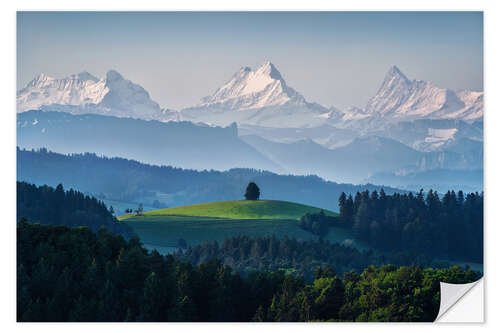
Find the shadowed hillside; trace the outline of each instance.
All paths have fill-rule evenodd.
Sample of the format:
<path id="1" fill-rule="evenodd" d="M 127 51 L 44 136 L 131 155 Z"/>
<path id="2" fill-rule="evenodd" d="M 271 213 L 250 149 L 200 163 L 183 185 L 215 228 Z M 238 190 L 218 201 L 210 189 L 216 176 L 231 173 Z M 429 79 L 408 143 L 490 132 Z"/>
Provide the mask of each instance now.
<path id="1" fill-rule="evenodd" d="M 100 157 L 94 154 L 63 155 L 42 150 L 37 151 L 17 150 L 17 179 L 34 183 L 56 186 L 61 183 L 68 188 L 73 188 L 96 195 L 100 198 L 129 203 L 133 209 L 139 202 L 149 207 L 157 199 L 161 204 L 159 208 L 185 205 L 216 201 L 237 200 L 242 199 L 246 187 L 250 181 L 256 182 L 261 189 L 261 199 L 289 201 L 335 211 L 338 211 L 338 198 L 342 192 L 351 193 L 367 190 L 380 190 L 382 186 L 341 184 L 324 180 L 316 176 L 302 176 L 280 175 L 271 172 L 248 169 L 233 169 L 224 172 L 214 171 L 199 171 L 176 168 L 169 166 L 154 166 L 127 159 Z M 389 194 L 399 190 L 384 186 L 385 191 Z"/>

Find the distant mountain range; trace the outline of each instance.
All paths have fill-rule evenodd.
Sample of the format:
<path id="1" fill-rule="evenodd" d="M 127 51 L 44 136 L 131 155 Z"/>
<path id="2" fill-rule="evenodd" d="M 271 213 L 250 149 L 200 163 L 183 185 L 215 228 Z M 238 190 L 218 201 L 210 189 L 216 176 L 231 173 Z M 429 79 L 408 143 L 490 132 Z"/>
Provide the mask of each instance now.
<path id="1" fill-rule="evenodd" d="M 88 72 L 72 75 L 62 79 L 56 79 L 43 74 L 37 76 L 17 93 L 17 112 L 46 108 L 75 113 L 91 112 L 100 114 L 161 120 L 187 120 L 225 126 L 232 123 L 282 128 L 293 127 L 312 127 L 322 124 L 336 125 L 340 127 L 359 127 L 354 124 L 360 122 L 365 124 L 406 121 L 418 119 L 452 119 L 473 122 L 483 118 L 483 92 L 467 90 L 456 91 L 438 87 L 429 81 L 409 80 L 397 66 L 392 66 L 387 73 L 376 95 L 372 97 L 364 108 L 351 107 L 341 111 L 334 107 L 327 108 L 316 103 L 308 102 L 299 92 L 288 86 L 278 69 L 269 61 L 254 70 L 248 67 L 243 67 L 225 84 L 216 90 L 213 95 L 202 98 L 199 104 L 179 111 L 162 109 L 141 86 L 123 78 L 117 71 L 109 70 L 105 78 L 99 79 Z"/>
<path id="2" fill-rule="evenodd" d="M 59 79 L 40 74 L 17 93 L 17 111 L 21 112 L 33 109 L 68 112 L 74 114 L 90 113 L 162 121 L 187 121 L 212 125 L 227 126 L 234 122 L 241 126 L 254 128 L 247 133 L 258 135 L 262 128 L 287 128 L 294 129 L 323 128 L 328 126 L 337 132 L 341 130 L 353 132 L 340 138 L 327 133 L 319 137 L 314 129 L 310 134 L 301 133 L 288 139 L 294 141 L 309 138 L 330 148 L 346 144 L 357 136 L 374 134 L 389 137 L 401 141 L 399 137 L 391 136 L 392 130 L 400 122 L 408 123 L 425 119 L 428 131 L 422 135 L 422 123 L 417 124 L 420 137 L 417 142 L 405 143 L 421 151 L 437 150 L 449 141 L 463 136 L 459 128 L 475 122 L 482 122 L 483 112 L 483 92 L 467 90 L 457 91 L 438 87 L 429 81 L 410 80 L 395 65 L 390 68 L 376 94 L 363 108 L 353 107 L 342 110 L 307 101 L 299 92 L 288 86 L 278 69 L 269 61 L 254 70 L 244 66 L 225 84 L 216 90 L 214 94 L 201 99 L 198 105 L 178 111 L 160 107 L 141 86 L 123 78 L 119 73 L 113 70 L 109 71 L 105 78 L 99 79 L 86 72 Z M 482 128 L 466 138 L 482 141 Z M 405 125 L 407 129 L 413 125 Z"/>
<path id="3" fill-rule="evenodd" d="M 342 110 L 332 107 L 328 108 L 315 103 L 308 102 L 300 93 L 288 86 L 280 73 L 272 63 L 266 62 L 254 71 L 247 67 L 242 68 L 224 85 L 211 96 L 205 97 L 199 105 L 179 111 L 178 119 L 201 121 L 221 125 L 233 122 L 240 124 L 280 128 L 303 127 L 314 127 L 326 124 L 342 128 L 351 128 L 365 132 L 375 129 L 384 128 L 386 124 L 419 119 L 447 119 L 462 120 L 472 122 L 483 118 L 483 92 L 465 90 L 457 92 L 449 89 L 440 88 L 428 81 L 410 80 L 395 65 L 389 69 L 376 95 L 370 99 L 364 108 L 352 107 Z"/>
<path id="4" fill-rule="evenodd" d="M 17 115 L 17 146 L 30 149 L 44 148 L 63 153 L 78 153 L 91 152 L 101 155 L 122 157 L 139 160 L 148 164 L 165 165 L 202 170 L 207 169 L 225 170 L 237 167 L 246 167 L 280 172 L 281 168 L 238 137 L 236 124 L 225 128 L 193 124 L 189 122 L 163 122 L 89 114 L 77 115 L 61 112 L 28 111 Z"/>
<path id="5" fill-rule="evenodd" d="M 326 179 L 341 182 L 359 183 L 374 174 L 384 172 L 410 173 L 438 169 L 472 170 L 482 169 L 483 153 L 481 142 L 463 138 L 446 146 L 447 150 L 427 152 L 418 151 L 394 139 L 374 135 L 357 137 L 347 144 L 336 148 L 330 149 L 311 140 L 307 139 L 285 143 L 268 140 L 256 135 L 239 135 L 236 124 L 224 128 L 184 122 L 169 122 L 149 121 L 92 114 L 76 115 L 61 112 L 29 111 L 17 115 L 17 143 L 20 147 L 31 149 L 44 148 L 63 153 L 73 153 L 94 152 L 101 155 L 123 157 L 158 165 L 164 165 L 201 170 L 207 169 L 226 170 L 237 167 L 248 167 L 287 174 L 317 175 Z"/>
<path id="6" fill-rule="evenodd" d="M 281 173 L 315 174 L 330 180 L 358 183 L 368 180 L 395 179 L 390 177 L 370 178 L 377 174 L 397 173 L 397 184 L 408 174 L 438 169 L 461 170 L 482 170 L 483 148 L 483 93 L 469 90 L 456 91 L 438 87 L 430 82 L 408 79 L 396 65 L 390 68 L 376 93 L 363 108 L 353 107 L 341 110 L 311 102 L 287 84 L 280 72 L 271 62 L 266 62 L 254 70 L 244 66 L 212 95 L 202 98 L 199 104 L 182 110 L 163 109 L 153 101 L 146 90 L 111 69 L 102 80 L 86 72 L 59 79 L 40 74 L 17 93 L 18 128 L 18 145 L 27 148 L 45 147 L 63 153 L 88 152 L 136 159 L 147 163 L 172 165 L 185 168 L 226 170 L 235 167 L 251 167 Z"/>
<path id="7" fill-rule="evenodd" d="M 328 149 L 308 139 L 289 143 L 282 143 L 269 141 L 257 136 L 250 135 L 240 137 L 272 161 L 284 168 L 288 173 L 305 175 L 315 174 L 327 179 L 339 182 L 361 183 L 367 179 L 371 180 L 371 175 L 387 172 L 396 172 L 400 175 L 437 169 L 462 170 L 472 170 L 483 169 L 483 152 L 473 142 L 469 148 L 476 146 L 477 149 L 452 150 L 457 147 L 450 147 L 450 150 L 435 152 L 421 152 L 413 149 L 393 139 L 375 136 L 359 137 L 347 145 L 333 149 Z M 392 183 L 372 182 L 376 184 L 386 184 L 394 186 Z M 435 179 L 436 183 L 439 183 L 439 179 Z"/>

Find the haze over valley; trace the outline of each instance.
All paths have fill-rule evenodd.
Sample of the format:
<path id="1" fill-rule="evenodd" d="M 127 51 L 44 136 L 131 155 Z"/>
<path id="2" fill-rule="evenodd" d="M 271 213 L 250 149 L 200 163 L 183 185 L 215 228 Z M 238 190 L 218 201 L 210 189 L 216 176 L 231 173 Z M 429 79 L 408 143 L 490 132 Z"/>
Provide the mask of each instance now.
<path id="1" fill-rule="evenodd" d="M 153 101 L 145 89 L 125 78 L 115 70 L 109 70 L 105 78 L 100 79 L 85 71 L 59 80 L 41 73 L 17 93 L 18 122 L 18 145 L 23 148 L 44 148 L 63 153 L 77 153 L 92 152 L 112 157 L 123 157 L 157 165 L 166 165 L 199 170 L 209 169 L 222 170 L 238 167 L 255 168 L 283 174 L 316 175 L 330 181 L 359 184 L 381 180 L 380 174 L 395 176 L 383 178 L 387 185 L 417 191 L 421 185 L 441 188 L 439 177 L 433 178 L 432 170 L 482 171 L 483 147 L 483 92 L 468 90 L 455 91 L 438 87 L 431 82 L 409 79 L 396 65 L 389 68 L 376 93 L 364 107 L 354 106 L 343 110 L 309 101 L 287 84 L 283 76 L 272 62 L 267 61 L 255 69 L 242 67 L 210 96 L 202 98 L 198 104 L 181 110 L 172 110 Z M 411 179 L 420 174 L 426 174 L 428 181 L 419 185 Z M 468 189 L 481 191 L 483 182 L 473 181 Z M 459 183 L 445 184 L 456 188 Z"/>

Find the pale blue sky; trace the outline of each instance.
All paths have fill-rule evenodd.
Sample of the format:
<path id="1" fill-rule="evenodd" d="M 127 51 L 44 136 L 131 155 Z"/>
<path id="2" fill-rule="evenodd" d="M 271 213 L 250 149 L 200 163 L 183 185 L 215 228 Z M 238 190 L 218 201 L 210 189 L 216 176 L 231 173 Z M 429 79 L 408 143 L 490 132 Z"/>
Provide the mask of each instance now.
<path id="1" fill-rule="evenodd" d="M 242 66 L 254 67 L 265 60 L 273 62 L 289 85 L 304 95 L 307 100 L 328 106 L 345 107 L 353 105 L 362 107 L 376 91 L 389 67 L 396 64 L 409 78 L 430 80 L 440 86 L 455 89 L 483 89 L 483 14 L 478 12 L 336 12 L 299 13 L 259 12 L 242 13 L 151 12 L 51 12 L 19 12 L 17 23 L 17 88 L 21 88 L 40 72 L 56 77 L 62 77 L 85 70 L 99 77 L 103 77 L 108 69 L 115 69 L 127 78 L 143 86 L 162 107 L 181 108 L 195 104 L 204 96 L 211 94 Z"/>

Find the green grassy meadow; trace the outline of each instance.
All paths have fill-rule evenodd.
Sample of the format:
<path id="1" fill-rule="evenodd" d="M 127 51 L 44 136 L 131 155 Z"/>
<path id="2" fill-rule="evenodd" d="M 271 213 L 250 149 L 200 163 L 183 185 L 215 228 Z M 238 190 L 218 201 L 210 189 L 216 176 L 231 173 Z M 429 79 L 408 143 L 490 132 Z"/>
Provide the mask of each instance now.
<path id="1" fill-rule="evenodd" d="M 319 213 L 322 209 L 314 207 L 291 202 L 271 200 L 259 200 L 255 201 L 249 200 L 233 200 L 227 201 L 212 202 L 155 210 L 144 213 L 144 216 L 162 216 L 167 215 L 186 216 L 209 217 L 237 219 L 288 219 L 297 220 L 307 213 Z M 327 210 L 323 210 L 327 215 L 336 216 L 337 214 Z M 127 215 L 120 218 L 123 220 L 129 218 Z"/>
<path id="2" fill-rule="evenodd" d="M 120 216 L 119 219 L 133 228 L 143 243 L 152 248 L 158 247 L 158 251 L 165 253 L 170 252 L 175 249 L 178 239 L 182 238 L 186 240 L 189 245 L 198 245 L 208 240 L 221 242 L 226 238 L 239 235 L 246 235 L 252 237 L 260 237 L 274 235 L 279 238 L 287 237 L 305 240 L 312 239 L 317 239 L 317 236 L 305 231 L 299 227 L 298 219 L 306 213 L 317 213 L 322 209 L 290 202 L 263 200 L 255 201 L 235 200 L 200 204 L 156 210 L 145 212 L 142 216 L 128 215 Z M 363 248 L 362 244 L 354 242 L 350 230 L 335 228 L 330 228 L 330 233 L 324 238 L 334 242 L 339 242 Z M 335 216 L 334 212 L 324 210 L 325 214 Z"/>
<path id="3" fill-rule="evenodd" d="M 175 247 L 179 238 L 185 239 L 189 245 L 197 245 L 202 243 L 207 240 L 221 242 L 224 238 L 239 235 L 246 235 L 254 237 L 259 237 L 273 234 L 280 238 L 286 236 L 293 238 L 310 239 L 315 237 L 315 236 L 299 228 L 298 224 L 296 220 L 282 220 L 260 219 L 253 220 L 245 219 L 224 219 L 197 217 L 178 216 L 151 216 L 146 219 L 141 219 L 140 217 L 127 219 L 124 222 L 133 228 L 136 233 L 140 236 L 142 242 L 147 244 L 164 246 L 169 247 Z"/>

